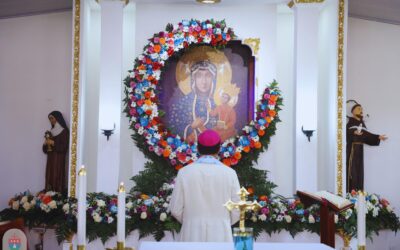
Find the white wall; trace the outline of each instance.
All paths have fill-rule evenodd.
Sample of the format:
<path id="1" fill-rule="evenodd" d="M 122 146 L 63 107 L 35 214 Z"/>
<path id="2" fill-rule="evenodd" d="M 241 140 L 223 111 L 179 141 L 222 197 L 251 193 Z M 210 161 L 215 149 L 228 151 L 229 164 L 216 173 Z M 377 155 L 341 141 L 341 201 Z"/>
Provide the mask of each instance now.
<path id="1" fill-rule="evenodd" d="M 319 34 L 319 46 L 318 50 L 319 58 L 319 71 L 318 94 L 318 113 L 317 138 L 311 138 L 318 141 L 318 190 L 328 190 L 334 193 L 336 183 L 335 176 L 336 162 L 335 153 L 336 149 L 337 113 L 337 69 L 338 25 L 338 0 L 333 0 L 325 3 L 326 5 L 321 11 L 320 15 Z"/>
<path id="2" fill-rule="evenodd" d="M 9 199 L 15 194 L 28 189 L 36 192 L 44 188 L 44 184 L 46 157 L 41 148 L 45 130 L 51 129 L 47 116 L 53 110 L 60 110 L 67 122 L 69 122 L 70 108 L 71 62 L 72 16 L 71 12 L 58 13 L 6 19 L 0 20 L 0 115 L 1 119 L 0 132 L 0 209 L 6 207 Z"/>
<path id="3" fill-rule="evenodd" d="M 400 113 L 398 109 L 400 102 L 399 94 L 400 90 L 400 26 L 352 18 L 349 18 L 348 45 L 348 76 L 347 95 L 348 99 L 355 99 L 364 106 L 364 114 L 369 114 L 370 117 L 366 119 L 366 125 L 371 132 L 388 135 L 389 139 L 377 147 L 364 146 L 365 191 L 380 194 L 389 200 L 396 209 L 398 215 L 400 211 L 400 200 L 399 187 L 400 171 L 399 167 L 400 157 L 399 151 L 400 147 Z M 398 243 L 400 246 L 400 238 Z"/>

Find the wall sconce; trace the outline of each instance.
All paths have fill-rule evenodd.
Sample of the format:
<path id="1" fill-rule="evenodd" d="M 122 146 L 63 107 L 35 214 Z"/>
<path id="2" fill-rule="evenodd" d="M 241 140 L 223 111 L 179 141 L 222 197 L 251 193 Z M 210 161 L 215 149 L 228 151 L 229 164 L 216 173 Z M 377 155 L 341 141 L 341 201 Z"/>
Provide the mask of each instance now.
<path id="1" fill-rule="evenodd" d="M 307 137 L 309 142 L 310 142 L 310 137 L 314 134 L 312 133 L 316 130 L 304 130 L 302 125 L 302 131 L 306 136 Z"/>
<path id="2" fill-rule="evenodd" d="M 107 142 L 109 139 L 109 138 L 113 133 L 115 129 L 115 122 L 114 124 L 114 128 L 112 129 L 102 129 L 103 132 L 101 133 L 104 134 L 107 138 Z"/>

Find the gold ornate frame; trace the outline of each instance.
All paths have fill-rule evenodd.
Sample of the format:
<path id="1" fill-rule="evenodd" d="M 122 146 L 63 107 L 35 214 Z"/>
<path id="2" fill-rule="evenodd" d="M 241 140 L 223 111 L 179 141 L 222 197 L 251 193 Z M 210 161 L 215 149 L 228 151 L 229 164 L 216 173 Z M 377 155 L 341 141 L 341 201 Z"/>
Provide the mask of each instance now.
<path id="1" fill-rule="evenodd" d="M 71 197 L 75 197 L 76 191 L 76 186 L 77 152 L 78 123 L 79 107 L 79 90 L 80 62 L 80 0 L 75 0 L 73 7 L 73 17 L 74 15 L 73 24 L 73 69 L 72 92 L 72 107 L 71 132 L 70 165 L 70 171 L 69 186 L 70 184 L 69 195 Z"/>
<path id="2" fill-rule="evenodd" d="M 339 0 L 338 13 L 338 52 L 337 85 L 337 157 L 336 161 L 337 165 L 337 176 L 336 180 L 337 184 L 337 191 L 338 195 L 343 195 L 343 101 L 344 99 L 343 94 L 344 72 L 343 74 L 344 58 L 344 31 L 345 23 L 344 25 L 345 11 L 345 0 Z"/>

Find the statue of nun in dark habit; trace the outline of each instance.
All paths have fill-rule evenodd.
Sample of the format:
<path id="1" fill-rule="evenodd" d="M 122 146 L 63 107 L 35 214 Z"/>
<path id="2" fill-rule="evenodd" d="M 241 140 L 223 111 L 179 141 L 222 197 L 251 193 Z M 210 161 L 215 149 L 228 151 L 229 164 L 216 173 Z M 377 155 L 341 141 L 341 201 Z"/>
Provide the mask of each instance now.
<path id="1" fill-rule="evenodd" d="M 67 180 L 66 159 L 69 143 L 69 130 L 63 117 L 60 111 L 52 111 L 48 116 L 51 126 L 51 130 L 45 132 L 45 140 L 43 144 L 43 151 L 47 156 L 46 170 L 45 183 L 45 191 L 67 192 Z"/>

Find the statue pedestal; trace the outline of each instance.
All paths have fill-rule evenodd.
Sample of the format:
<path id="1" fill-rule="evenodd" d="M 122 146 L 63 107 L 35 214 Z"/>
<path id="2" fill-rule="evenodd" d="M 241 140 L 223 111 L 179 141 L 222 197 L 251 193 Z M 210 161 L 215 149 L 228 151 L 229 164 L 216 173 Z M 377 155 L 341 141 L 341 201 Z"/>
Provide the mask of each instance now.
<path id="1" fill-rule="evenodd" d="M 253 228 L 245 228 L 244 231 L 240 230 L 240 228 L 233 228 L 233 234 L 234 244 L 235 250 L 253 250 Z"/>

